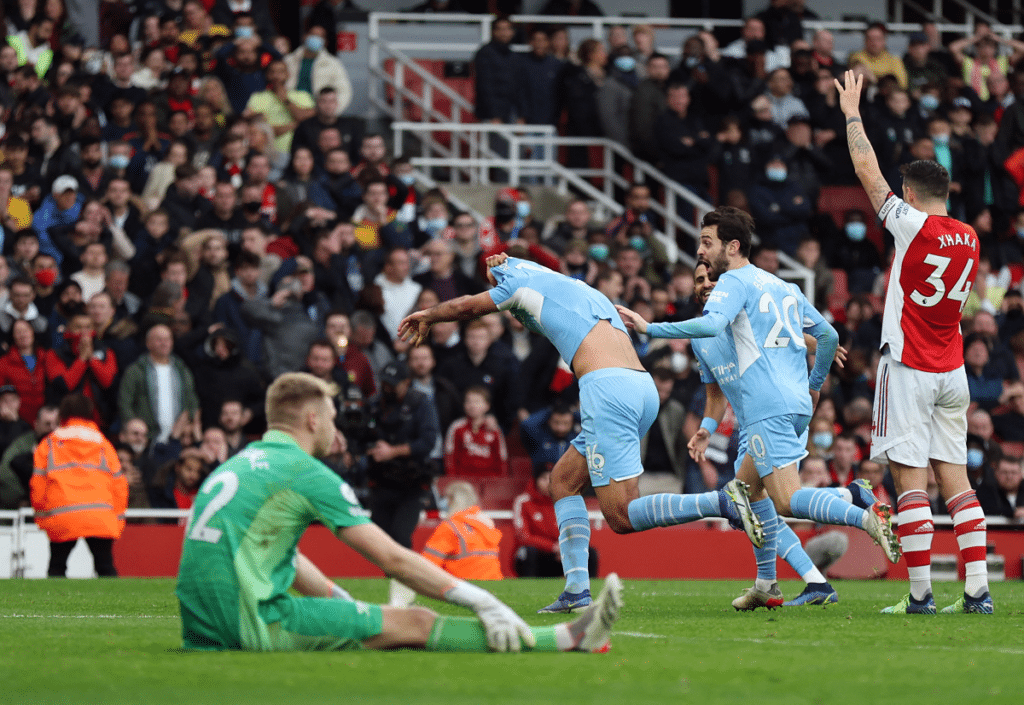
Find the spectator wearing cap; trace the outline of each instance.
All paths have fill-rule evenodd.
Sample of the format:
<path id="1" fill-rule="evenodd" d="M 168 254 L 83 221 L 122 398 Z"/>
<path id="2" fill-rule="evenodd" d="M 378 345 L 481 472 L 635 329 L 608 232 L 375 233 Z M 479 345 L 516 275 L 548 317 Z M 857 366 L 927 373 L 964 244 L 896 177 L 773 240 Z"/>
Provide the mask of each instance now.
<path id="1" fill-rule="evenodd" d="M 411 387 L 411 374 L 405 363 L 398 361 L 387 364 L 380 372 L 381 394 L 370 410 L 370 417 L 377 420 L 377 438 L 366 450 L 368 480 L 371 492 L 369 504 L 371 519 L 400 544 L 408 548 L 423 505 L 422 500 L 437 469 L 430 461 L 431 455 L 442 441 L 434 405 L 427 395 Z"/>
<path id="2" fill-rule="evenodd" d="M 893 75 L 897 80 L 900 87 L 905 90 L 908 88 L 908 76 L 904 65 L 900 58 L 889 52 L 886 45 L 888 29 L 882 22 L 874 22 L 865 30 L 863 49 L 855 52 L 849 56 L 848 62 L 851 67 L 859 63 L 869 70 L 876 81 L 885 75 Z"/>
<path id="3" fill-rule="evenodd" d="M 960 66 L 964 83 L 976 92 L 982 102 L 989 98 L 987 79 L 994 74 L 1008 75 L 1011 66 L 1016 65 L 1024 56 L 1024 42 L 1011 39 L 1004 39 L 995 34 L 988 25 L 981 25 L 973 36 L 963 38 L 950 44 L 949 49 L 956 64 Z M 1012 56 L 999 55 L 999 44 L 1005 44 L 1012 49 Z M 974 46 L 974 57 L 964 53 L 970 46 Z"/>
<path id="4" fill-rule="evenodd" d="M 946 66 L 940 61 L 931 55 L 931 47 L 927 35 L 923 32 L 916 32 L 909 35 L 909 43 L 907 51 L 903 59 L 908 78 L 908 87 L 914 97 L 921 98 L 921 88 L 929 84 L 942 85 L 948 77 Z M 936 105 L 930 107 L 931 111 L 935 109 Z"/>
<path id="5" fill-rule="evenodd" d="M 77 222 L 86 198 L 80 193 L 77 180 L 73 176 L 64 175 L 56 178 L 53 182 L 51 193 L 43 201 L 33 220 L 33 228 L 39 236 L 39 251 L 51 255 L 59 264 L 63 259 L 63 255 L 53 242 L 49 233 L 50 229 L 56 226 L 70 226 Z"/>
<path id="6" fill-rule="evenodd" d="M 952 132 L 955 137 L 964 140 L 969 139 L 973 137 L 972 125 L 974 114 L 974 104 L 971 98 L 965 95 L 960 95 L 954 99 L 947 114 L 951 127 Z"/>
<path id="7" fill-rule="evenodd" d="M 790 255 L 794 255 L 802 239 L 809 234 L 808 222 L 813 210 L 813 205 L 801 182 L 790 174 L 785 160 L 778 154 L 773 154 L 766 163 L 763 176 L 749 189 L 749 200 L 751 212 L 758 224 L 758 233 L 765 245 L 782 250 Z"/>

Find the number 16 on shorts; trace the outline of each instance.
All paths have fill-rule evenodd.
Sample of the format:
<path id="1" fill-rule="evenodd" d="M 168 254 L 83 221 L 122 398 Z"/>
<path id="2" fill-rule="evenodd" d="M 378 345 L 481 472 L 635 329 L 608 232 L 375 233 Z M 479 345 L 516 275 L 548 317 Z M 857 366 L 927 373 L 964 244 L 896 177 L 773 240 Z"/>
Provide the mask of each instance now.
<path id="1" fill-rule="evenodd" d="M 585 446 L 586 458 L 588 467 L 591 473 L 598 477 L 603 477 L 603 470 L 605 463 L 605 459 L 603 455 L 597 452 L 597 443 Z"/>

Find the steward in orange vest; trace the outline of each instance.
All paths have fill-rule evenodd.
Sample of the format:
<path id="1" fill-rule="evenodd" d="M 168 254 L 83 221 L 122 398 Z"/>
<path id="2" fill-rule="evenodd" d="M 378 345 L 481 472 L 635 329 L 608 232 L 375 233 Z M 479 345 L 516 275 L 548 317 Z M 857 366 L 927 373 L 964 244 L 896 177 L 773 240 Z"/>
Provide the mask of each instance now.
<path id="1" fill-rule="evenodd" d="M 480 513 L 479 498 L 473 486 L 464 480 L 449 483 L 444 492 L 444 496 L 448 503 L 449 517 L 432 534 L 422 552 L 423 556 L 456 577 L 473 580 L 499 580 L 503 578 L 499 557 L 499 547 L 502 534 L 494 525 L 490 518 Z"/>
<path id="2" fill-rule="evenodd" d="M 60 426 L 39 443 L 34 454 L 34 471 L 30 483 L 31 500 L 37 525 L 46 532 L 51 543 L 49 576 L 65 576 L 68 556 L 79 538 L 85 538 L 93 556 L 96 572 L 101 576 L 116 576 L 112 558 L 112 543 L 120 536 L 125 524 L 124 515 L 128 498 L 128 484 L 114 448 L 99 430 L 92 418 L 94 407 L 92 401 L 81 394 L 73 394 L 64 398 L 59 409 Z"/>

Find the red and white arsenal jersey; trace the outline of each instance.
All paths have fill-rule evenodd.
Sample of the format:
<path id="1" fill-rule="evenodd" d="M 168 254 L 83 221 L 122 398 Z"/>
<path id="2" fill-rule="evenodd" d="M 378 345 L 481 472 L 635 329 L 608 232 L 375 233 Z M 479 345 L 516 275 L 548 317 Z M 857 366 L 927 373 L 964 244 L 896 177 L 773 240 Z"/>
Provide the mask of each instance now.
<path id="1" fill-rule="evenodd" d="M 879 217 L 895 239 L 895 255 L 886 294 L 881 343 L 888 346 L 892 358 L 914 369 L 929 372 L 947 372 L 963 366 L 963 344 L 960 323 L 962 310 L 970 293 L 978 269 L 979 247 L 978 236 L 973 228 L 951 217 L 930 215 L 913 208 L 891 192 L 879 212 Z"/>

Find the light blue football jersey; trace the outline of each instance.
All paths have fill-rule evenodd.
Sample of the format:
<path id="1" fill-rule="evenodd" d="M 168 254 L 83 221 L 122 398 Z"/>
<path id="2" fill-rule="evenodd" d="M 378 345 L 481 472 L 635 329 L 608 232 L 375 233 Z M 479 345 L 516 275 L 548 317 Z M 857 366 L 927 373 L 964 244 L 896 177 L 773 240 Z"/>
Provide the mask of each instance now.
<path id="1" fill-rule="evenodd" d="M 608 320 L 613 327 L 628 334 L 620 316 L 609 299 L 600 292 L 581 281 L 570 278 L 533 262 L 509 257 L 503 264 L 490 269 L 498 285 L 489 292 L 498 310 L 507 310 L 530 330 L 545 336 L 553 343 L 566 363 L 571 366 L 574 356 L 585 337 L 600 320 Z"/>
<path id="2" fill-rule="evenodd" d="M 702 356 L 714 372 L 716 366 L 723 368 L 714 377 L 732 403 L 734 411 L 743 426 L 771 417 L 792 414 L 811 415 L 813 410 L 809 390 L 806 344 L 803 331 L 825 320 L 798 288 L 752 265 L 748 265 L 721 275 L 705 306 L 704 313 L 719 313 L 731 321 L 725 331 L 716 338 L 693 339 L 692 344 L 700 353 L 702 345 L 708 345 L 708 354 Z M 719 341 L 714 352 L 709 341 Z"/>
<path id="3" fill-rule="evenodd" d="M 696 338 L 691 340 L 691 349 L 699 365 L 701 382 L 705 384 L 717 383 L 731 406 L 737 421 L 737 427 L 741 429 L 747 425 L 741 404 L 740 380 L 734 347 L 727 330 L 712 338 Z"/>

